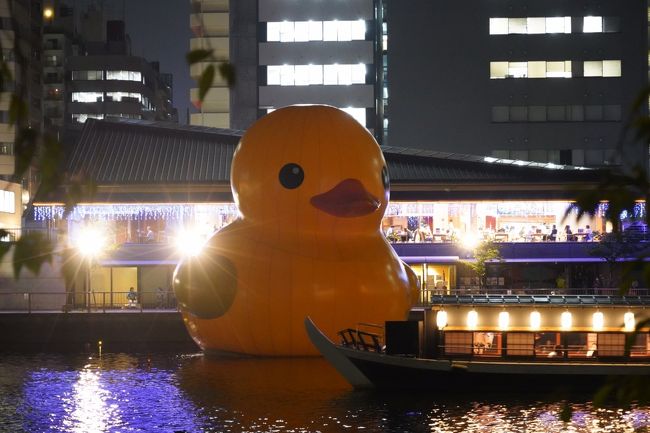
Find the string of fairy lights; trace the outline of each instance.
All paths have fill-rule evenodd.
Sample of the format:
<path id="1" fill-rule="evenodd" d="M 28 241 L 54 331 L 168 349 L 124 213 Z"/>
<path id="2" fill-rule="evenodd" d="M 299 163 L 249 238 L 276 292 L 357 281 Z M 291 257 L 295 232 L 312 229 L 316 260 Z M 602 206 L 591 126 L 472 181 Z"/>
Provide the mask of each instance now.
<path id="1" fill-rule="evenodd" d="M 78 205 L 65 217 L 70 220 L 84 220 L 89 218 L 95 220 L 168 220 L 182 221 L 190 219 L 199 213 L 209 213 L 213 215 L 237 215 L 237 207 L 232 203 L 207 205 L 203 204 L 198 205 L 190 204 L 94 204 L 90 205 L 86 204 Z M 60 220 L 64 218 L 65 206 L 57 205 L 35 205 L 34 210 L 34 221 L 45 221 Z"/>

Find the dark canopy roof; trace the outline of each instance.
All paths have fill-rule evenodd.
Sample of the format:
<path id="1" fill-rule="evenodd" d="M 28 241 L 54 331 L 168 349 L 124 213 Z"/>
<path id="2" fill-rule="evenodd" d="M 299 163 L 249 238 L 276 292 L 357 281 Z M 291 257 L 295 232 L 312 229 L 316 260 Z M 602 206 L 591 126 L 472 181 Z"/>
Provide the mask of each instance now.
<path id="1" fill-rule="evenodd" d="M 189 201 L 222 200 L 229 198 L 230 163 L 235 149 L 243 131 L 180 125 L 162 122 L 121 119 L 99 120 L 89 119 L 84 126 L 80 139 L 71 150 L 66 161 L 66 171 L 71 174 L 88 173 L 100 187 L 98 201 Z M 566 185 L 593 185 L 601 175 L 600 171 L 567 166 L 516 161 L 498 160 L 494 158 L 390 147 L 382 147 L 390 173 L 392 197 L 400 199 L 527 198 L 567 198 Z"/>

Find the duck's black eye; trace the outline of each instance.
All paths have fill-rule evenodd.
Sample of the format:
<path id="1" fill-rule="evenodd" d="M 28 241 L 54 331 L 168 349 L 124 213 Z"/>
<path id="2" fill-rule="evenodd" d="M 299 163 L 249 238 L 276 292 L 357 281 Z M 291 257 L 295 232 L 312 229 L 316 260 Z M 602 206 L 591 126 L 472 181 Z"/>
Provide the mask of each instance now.
<path id="1" fill-rule="evenodd" d="M 384 166 L 381 173 L 382 181 L 384 189 L 387 190 L 389 189 L 390 182 L 388 170 L 386 166 Z"/>
<path id="2" fill-rule="evenodd" d="M 279 180 L 282 185 L 283 186 L 288 189 L 294 189 L 300 186 L 304 179 L 304 172 L 301 166 L 297 164 L 293 163 L 288 163 L 282 167 L 279 173 Z"/>

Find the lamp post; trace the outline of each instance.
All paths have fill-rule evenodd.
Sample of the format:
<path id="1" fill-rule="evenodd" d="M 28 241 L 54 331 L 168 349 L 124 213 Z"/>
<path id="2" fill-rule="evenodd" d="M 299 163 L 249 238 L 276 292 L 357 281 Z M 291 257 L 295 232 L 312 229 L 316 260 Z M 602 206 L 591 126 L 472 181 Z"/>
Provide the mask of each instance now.
<path id="1" fill-rule="evenodd" d="M 94 259 L 100 255 L 104 248 L 106 240 L 101 231 L 95 227 L 89 226 L 85 226 L 79 231 L 74 239 L 74 244 L 82 259 L 82 265 L 84 269 L 84 291 L 86 308 L 90 313 L 91 303 L 91 284 L 90 271 Z"/>

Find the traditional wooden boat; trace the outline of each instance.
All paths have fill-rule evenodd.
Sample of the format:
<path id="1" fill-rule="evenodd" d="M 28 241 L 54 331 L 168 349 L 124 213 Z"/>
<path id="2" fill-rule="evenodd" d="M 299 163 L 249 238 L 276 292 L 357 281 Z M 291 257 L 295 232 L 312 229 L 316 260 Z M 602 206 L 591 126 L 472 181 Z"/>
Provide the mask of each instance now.
<path id="1" fill-rule="evenodd" d="M 413 312 L 413 320 L 386 323 L 383 327 L 365 324 L 338 332 L 340 341 L 334 342 L 320 331 L 310 318 L 304 319 L 308 337 L 320 352 L 350 384 L 358 388 L 372 387 L 387 388 L 429 388 L 441 391 L 495 390 L 519 388 L 525 390 L 550 391 L 569 385 L 580 390 L 593 390 L 611 376 L 627 376 L 631 378 L 650 375 L 650 335 L 646 326 L 636 326 L 640 318 L 646 316 L 650 299 L 642 297 L 577 296 L 481 296 L 464 297 L 444 296 L 433 300 L 434 307 Z"/>

